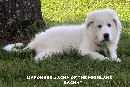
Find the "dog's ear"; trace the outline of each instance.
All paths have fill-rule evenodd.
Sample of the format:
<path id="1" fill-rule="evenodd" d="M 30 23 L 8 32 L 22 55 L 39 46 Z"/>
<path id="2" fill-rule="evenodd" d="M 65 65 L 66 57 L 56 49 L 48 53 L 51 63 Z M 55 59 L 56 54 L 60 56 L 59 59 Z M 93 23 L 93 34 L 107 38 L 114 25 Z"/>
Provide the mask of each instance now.
<path id="1" fill-rule="evenodd" d="M 86 27 L 88 28 L 93 24 L 95 23 L 92 21 L 90 21 L 86 23 Z"/>
<path id="2" fill-rule="evenodd" d="M 118 17 L 114 17 L 113 20 L 114 24 L 115 23 L 117 30 L 121 30 L 122 26 L 120 21 L 119 21 Z"/>

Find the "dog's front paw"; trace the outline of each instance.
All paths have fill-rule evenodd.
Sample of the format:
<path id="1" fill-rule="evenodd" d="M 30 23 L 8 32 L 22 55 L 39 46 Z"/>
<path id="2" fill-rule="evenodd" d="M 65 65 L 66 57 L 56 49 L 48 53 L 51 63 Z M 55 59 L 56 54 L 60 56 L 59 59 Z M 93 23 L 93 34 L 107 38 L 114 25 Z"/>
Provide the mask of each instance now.
<path id="1" fill-rule="evenodd" d="M 104 58 L 100 58 L 100 60 L 111 60 L 107 57 L 102 57 Z"/>
<path id="2" fill-rule="evenodd" d="M 107 57 L 103 58 L 106 60 L 110 60 L 111 59 Z"/>
<path id="3" fill-rule="evenodd" d="M 34 59 L 37 64 L 40 60 L 37 56 L 34 58 Z"/>
<path id="4" fill-rule="evenodd" d="M 122 61 L 118 58 L 112 58 L 112 60 L 117 62 L 121 62 Z"/>

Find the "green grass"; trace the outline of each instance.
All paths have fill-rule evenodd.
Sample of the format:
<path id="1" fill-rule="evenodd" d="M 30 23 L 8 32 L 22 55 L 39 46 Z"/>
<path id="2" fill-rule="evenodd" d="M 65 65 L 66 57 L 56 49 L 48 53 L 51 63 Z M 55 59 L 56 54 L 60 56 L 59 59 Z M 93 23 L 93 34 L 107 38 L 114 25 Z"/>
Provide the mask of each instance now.
<path id="1" fill-rule="evenodd" d="M 93 60 L 87 56 L 83 56 L 79 55 L 76 51 L 71 51 L 68 53 L 54 55 L 53 57 L 47 59 L 42 61 L 37 64 L 33 59 L 34 59 L 35 52 L 34 51 L 28 52 L 17 53 L 2 51 L 4 50 L 0 49 L 0 87 L 128 87 L 129 84 L 130 86 L 130 11 L 129 13 L 130 8 L 129 4 L 130 4 L 129 0 L 77 0 L 41 0 L 42 9 L 43 15 L 43 17 L 47 26 L 48 27 L 49 27 L 62 24 L 79 24 L 83 23 L 85 19 L 87 14 L 92 11 L 105 8 L 110 8 L 116 11 L 123 25 L 122 33 L 121 35 L 121 39 L 118 46 L 118 55 L 119 57 L 122 61 L 119 63 L 112 61 L 103 61 Z M 28 80 L 27 81 L 26 76 L 33 76 L 33 75 L 37 76 L 41 75 L 42 76 L 48 75 L 49 76 L 85 76 L 83 75 L 90 76 L 98 76 L 96 75 L 105 76 L 109 76 L 109 75 L 113 76 L 113 80 L 82 80 L 83 82 L 78 85 L 64 85 L 63 82 L 65 80 Z M 74 80 L 78 81 L 81 79 L 76 79 Z M 67 79 L 70 80 L 72 79 Z"/>

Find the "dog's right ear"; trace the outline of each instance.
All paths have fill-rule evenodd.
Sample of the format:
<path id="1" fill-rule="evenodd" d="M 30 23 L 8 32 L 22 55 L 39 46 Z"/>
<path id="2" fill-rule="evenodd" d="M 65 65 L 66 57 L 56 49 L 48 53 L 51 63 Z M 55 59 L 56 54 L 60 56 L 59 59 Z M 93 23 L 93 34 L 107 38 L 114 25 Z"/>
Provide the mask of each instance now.
<path id="1" fill-rule="evenodd" d="M 117 16 L 113 18 L 113 22 L 114 22 L 117 28 L 117 30 L 121 30 L 122 27 L 121 22 L 120 22 L 118 17 Z"/>
<path id="2" fill-rule="evenodd" d="M 86 27 L 88 28 L 93 24 L 95 23 L 93 21 L 89 21 L 87 22 L 86 23 Z"/>

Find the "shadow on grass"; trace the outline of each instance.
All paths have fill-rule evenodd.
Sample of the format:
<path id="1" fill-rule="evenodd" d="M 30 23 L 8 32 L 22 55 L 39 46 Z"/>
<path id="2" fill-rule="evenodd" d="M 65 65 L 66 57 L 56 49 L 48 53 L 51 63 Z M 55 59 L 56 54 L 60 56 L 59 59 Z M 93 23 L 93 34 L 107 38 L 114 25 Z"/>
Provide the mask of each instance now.
<path id="1" fill-rule="evenodd" d="M 118 46 L 118 50 L 117 48 L 118 52 L 119 57 L 123 57 L 124 55 L 129 56 L 130 56 L 130 22 L 128 21 L 121 21 L 122 25 L 122 31 L 120 36 L 120 40 Z"/>

